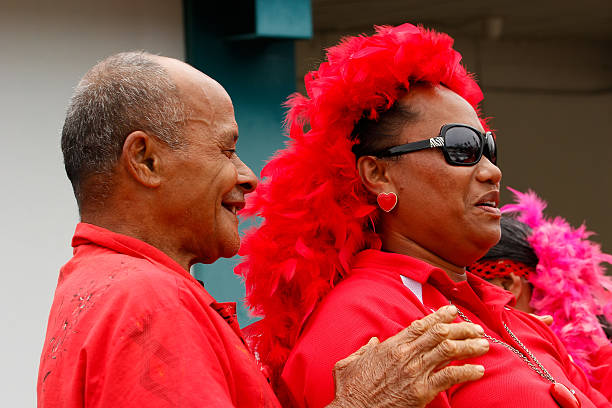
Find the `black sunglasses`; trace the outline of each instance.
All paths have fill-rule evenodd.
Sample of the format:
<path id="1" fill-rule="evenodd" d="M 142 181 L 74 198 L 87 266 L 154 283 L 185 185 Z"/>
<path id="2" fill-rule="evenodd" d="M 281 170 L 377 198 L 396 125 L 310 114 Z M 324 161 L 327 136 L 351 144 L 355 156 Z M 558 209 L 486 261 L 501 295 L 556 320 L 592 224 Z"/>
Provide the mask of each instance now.
<path id="1" fill-rule="evenodd" d="M 446 162 L 451 165 L 460 166 L 472 166 L 478 163 L 483 155 L 493 164 L 497 166 L 497 148 L 495 139 L 491 132 L 483 133 L 470 126 L 462 124 L 445 124 L 440 131 L 439 136 L 432 138 L 406 144 L 395 146 L 377 152 L 372 155 L 380 158 L 397 156 L 421 150 L 440 147 L 443 151 Z"/>

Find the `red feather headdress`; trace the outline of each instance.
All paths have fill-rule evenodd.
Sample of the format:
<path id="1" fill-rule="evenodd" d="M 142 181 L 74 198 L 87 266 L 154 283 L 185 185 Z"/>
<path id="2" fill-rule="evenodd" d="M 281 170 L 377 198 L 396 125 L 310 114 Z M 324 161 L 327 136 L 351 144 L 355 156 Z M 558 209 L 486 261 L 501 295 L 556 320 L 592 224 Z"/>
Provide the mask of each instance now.
<path id="1" fill-rule="evenodd" d="M 558 217 L 551 220 L 544 217 L 543 212 L 547 204 L 531 191 L 524 193 L 508 188 L 514 193 L 516 202 L 502 207 L 502 213 L 518 213 L 517 219 L 533 229 L 527 240 L 538 258 L 538 264 L 534 273 L 530 274 L 528 280 L 534 286 L 530 304 L 537 314 L 553 316 L 552 329 L 562 341 L 575 362 L 589 374 L 593 368 L 589 362 L 591 356 L 608 340 L 596 316 L 602 315 L 612 322 L 612 279 L 606 275 L 602 263 L 612 264 L 612 256 L 601 252 L 600 245 L 587 239 L 592 235 L 583 224 L 578 228 L 572 228 L 565 219 Z"/>
<path id="2" fill-rule="evenodd" d="M 350 37 L 327 50 L 327 61 L 305 76 L 306 96 L 296 93 L 288 97 L 286 123 L 290 139 L 285 149 L 279 150 L 261 173 L 263 179 L 254 193 L 250 195 L 243 215 L 263 217 L 262 225 L 246 233 L 239 253 L 245 258 L 234 271 L 245 278 L 246 302 L 255 315 L 265 316 L 257 325 L 259 333 L 251 339 L 260 360 L 270 371 L 274 385 L 306 320 L 320 301 L 348 272 L 352 256 L 365 248 L 380 248 L 380 240 L 369 226 L 377 212 L 360 180 L 351 148 L 354 143 L 350 136 L 357 121 L 364 116 L 375 120 L 381 112 L 389 108 L 417 82 L 443 85 L 460 95 L 476 109 L 483 97 L 480 88 L 460 63 L 461 55 L 452 48 L 453 40 L 449 36 L 408 24 L 395 27 L 376 27 L 375 35 Z"/>

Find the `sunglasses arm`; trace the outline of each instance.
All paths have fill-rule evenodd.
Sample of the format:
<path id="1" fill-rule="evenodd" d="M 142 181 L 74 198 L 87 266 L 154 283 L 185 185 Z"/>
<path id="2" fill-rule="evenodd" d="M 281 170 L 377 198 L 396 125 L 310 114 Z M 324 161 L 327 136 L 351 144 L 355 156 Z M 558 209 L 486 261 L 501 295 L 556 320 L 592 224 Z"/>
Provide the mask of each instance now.
<path id="1" fill-rule="evenodd" d="M 436 137 L 411 143 L 401 145 L 392 147 L 384 150 L 376 154 L 377 157 L 389 157 L 396 156 L 412 152 L 431 148 L 440 147 L 444 146 L 444 137 Z"/>

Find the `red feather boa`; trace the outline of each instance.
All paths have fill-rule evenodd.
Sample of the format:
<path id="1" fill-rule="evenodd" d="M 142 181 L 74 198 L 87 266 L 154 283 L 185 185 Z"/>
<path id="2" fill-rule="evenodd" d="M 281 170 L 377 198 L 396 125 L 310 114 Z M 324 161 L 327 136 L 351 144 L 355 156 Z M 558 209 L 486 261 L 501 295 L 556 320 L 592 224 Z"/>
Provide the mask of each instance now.
<path id="1" fill-rule="evenodd" d="M 262 180 L 255 193 L 251 194 L 242 215 L 263 217 L 262 225 L 246 233 L 240 252 L 244 258 L 234 271 L 245 278 L 247 304 L 254 314 L 265 317 L 257 326 L 260 331 L 251 341 L 261 361 L 270 371 L 274 386 L 303 325 L 318 303 L 350 270 L 349 265 L 354 254 L 366 248 L 380 248 L 380 240 L 370 227 L 376 214 L 376 208 L 361 182 L 355 164 L 350 136 L 356 122 L 365 115 L 373 119 L 383 110 L 387 109 L 417 81 L 443 85 L 465 98 L 475 109 L 484 96 L 473 78 L 460 63 L 461 55 L 452 48 L 453 40 L 449 36 L 408 24 L 395 27 L 377 27 L 375 35 L 346 38 L 327 51 L 327 61 L 304 77 L 308 97 L 297 93 L 288 97 L 286 123 L 290 138 L 286 148 L 278 151 L 262 172 Z"/>

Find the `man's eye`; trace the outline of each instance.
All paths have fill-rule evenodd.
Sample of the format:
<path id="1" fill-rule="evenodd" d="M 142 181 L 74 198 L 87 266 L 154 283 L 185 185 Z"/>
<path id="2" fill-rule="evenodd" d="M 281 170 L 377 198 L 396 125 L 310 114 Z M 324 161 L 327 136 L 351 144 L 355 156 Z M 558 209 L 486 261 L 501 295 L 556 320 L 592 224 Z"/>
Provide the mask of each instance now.
<path id="1" fill-rule="evenodd" d="M 228 158 L 232 158 L 236 153 L 236 149 L 227 149 L 223 151 Z"/>

